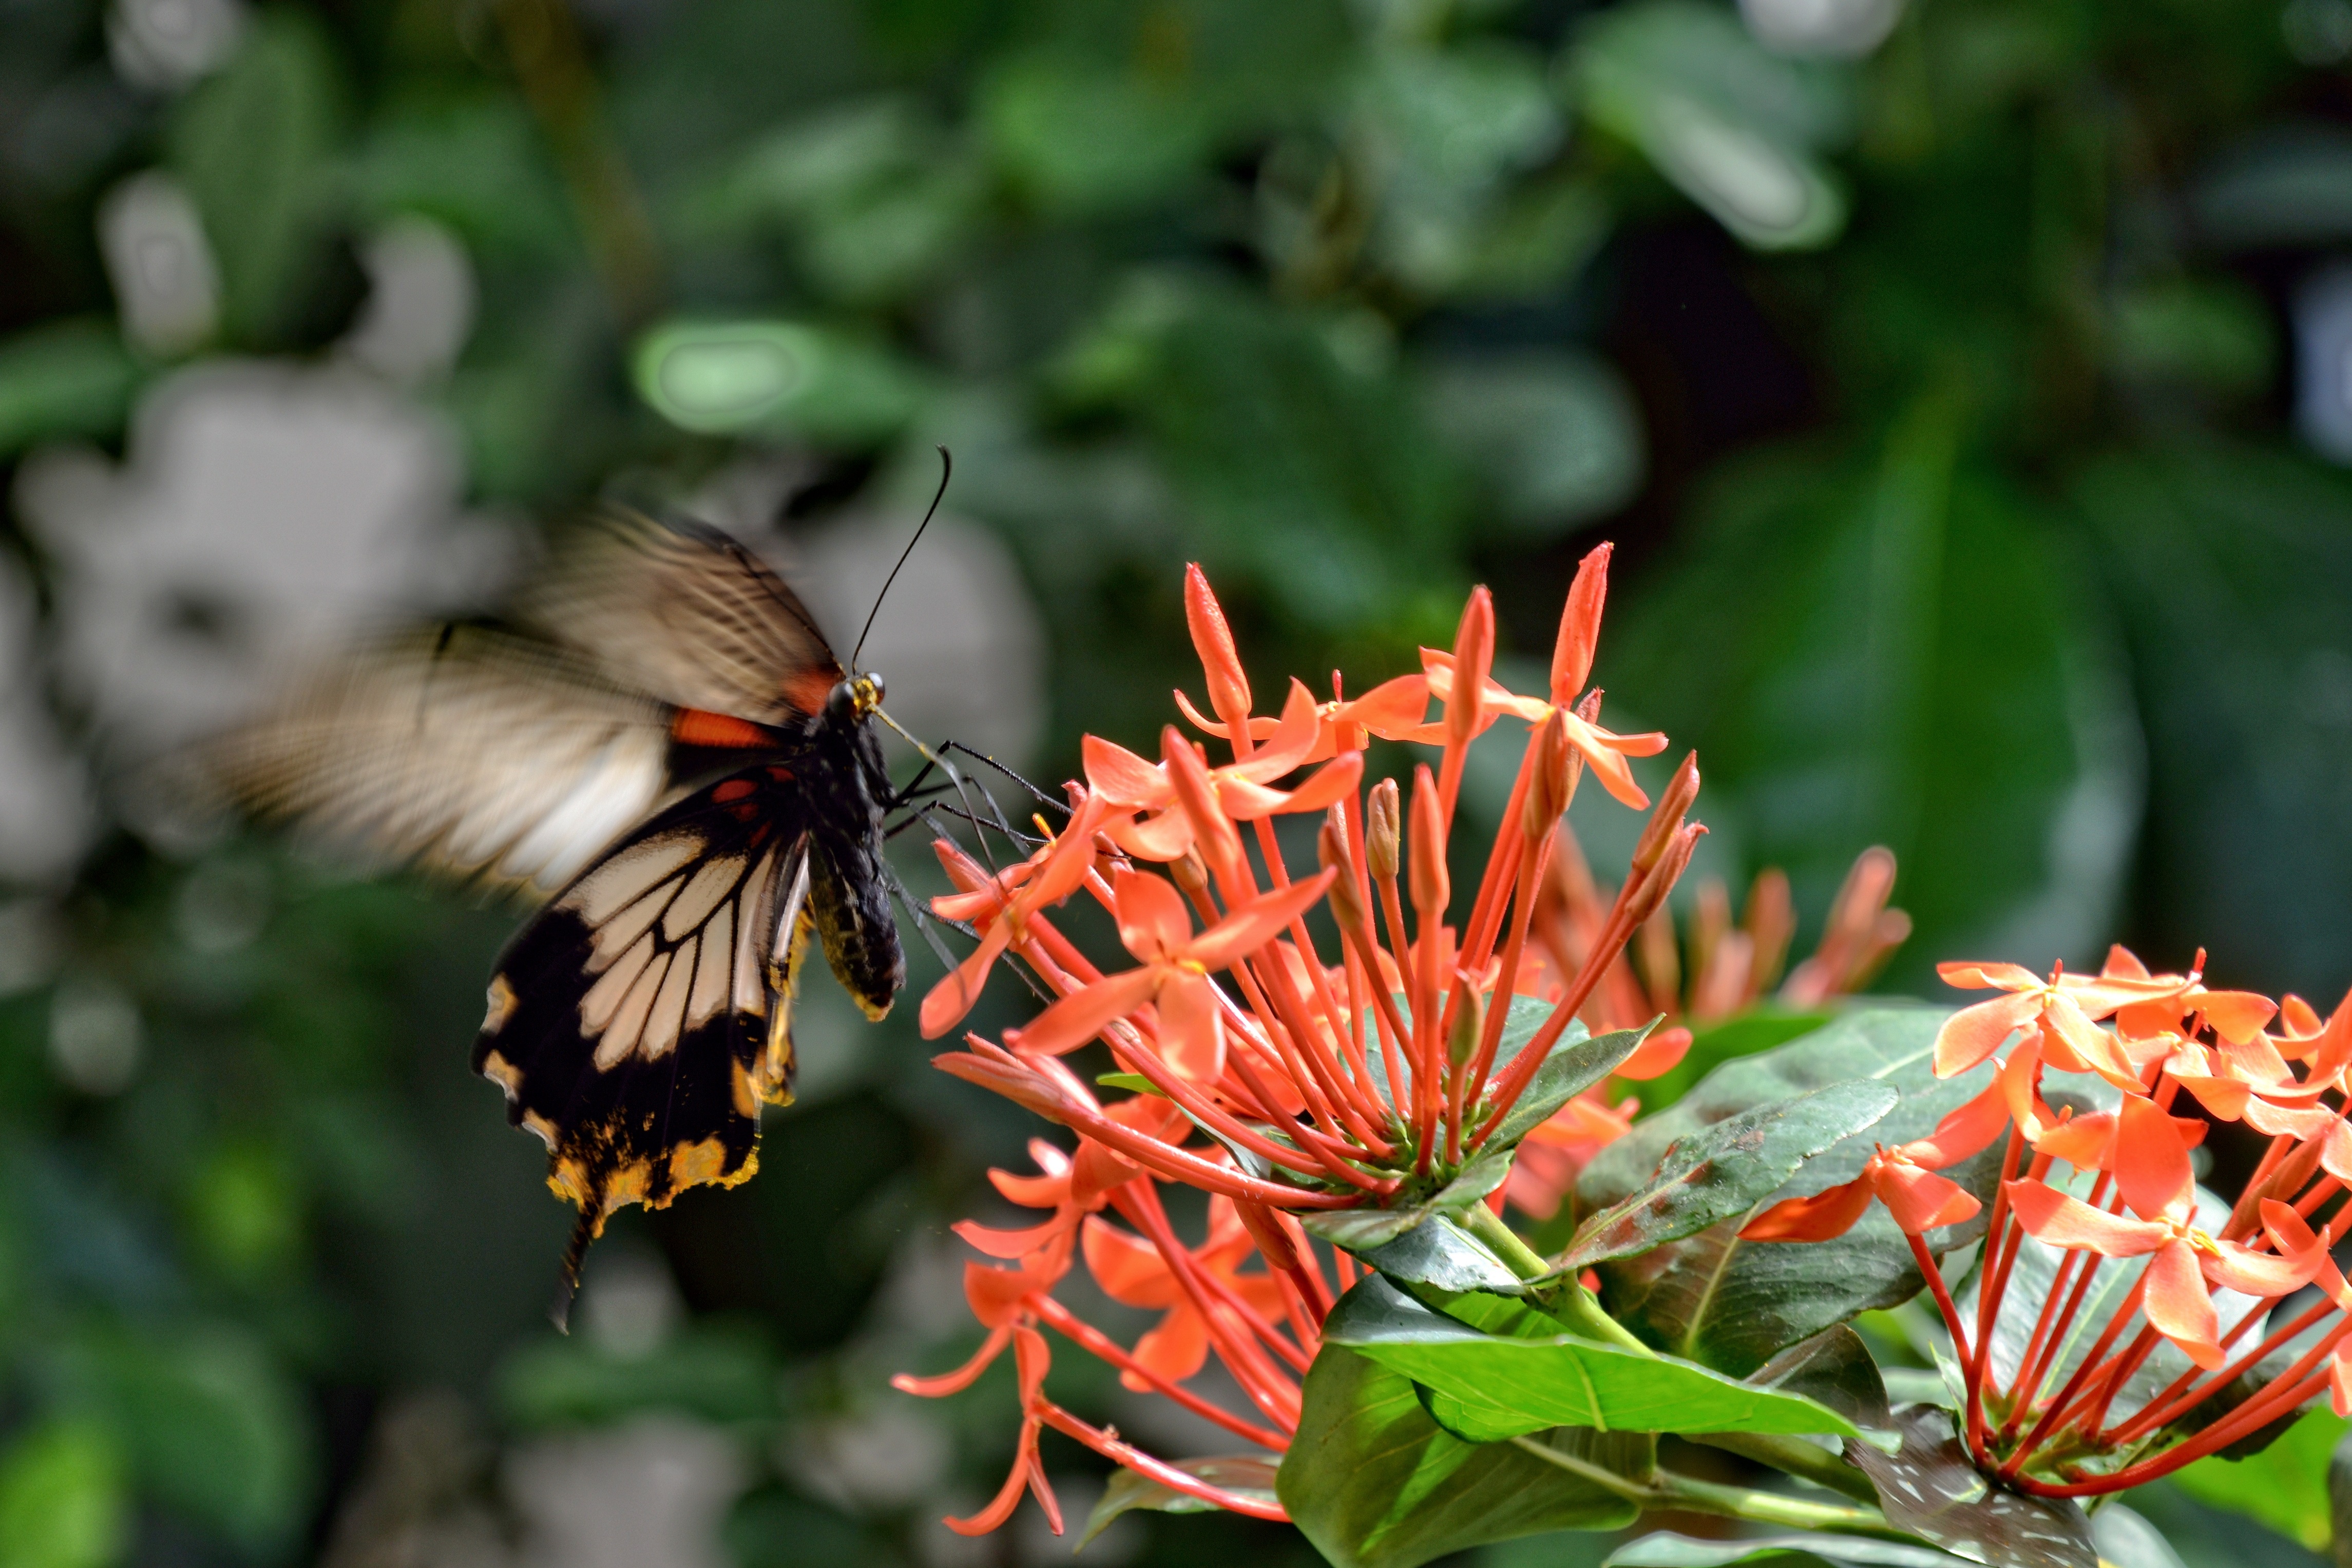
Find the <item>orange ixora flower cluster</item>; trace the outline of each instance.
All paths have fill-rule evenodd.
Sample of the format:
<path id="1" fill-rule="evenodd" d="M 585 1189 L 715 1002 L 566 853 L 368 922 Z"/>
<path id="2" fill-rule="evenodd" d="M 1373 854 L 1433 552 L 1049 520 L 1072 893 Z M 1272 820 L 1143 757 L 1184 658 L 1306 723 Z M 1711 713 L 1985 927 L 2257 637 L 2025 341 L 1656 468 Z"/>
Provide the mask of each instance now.
<path id="1" fill-rule="evenodd" d="M 902 1390 L 932 1396 L 964 1389 L 1008 1344 L 1014 1351 L 1024 1422 L 1014 1468 L 992 1504 L 951 1527 L 973 1534 L 1003 1524 L 1028 1489 L 1060 1528 L 1035 1445 L 1046 1426 L 1173 1489 L 1246 1514 L 1284 1518 L 1269 1493 L 1217 1484 L 1229 1469 L 1155 1459 L 1058 1406 L 1044 1394 L 1049 1331 L 1119 1368 L 1128 1386 L 1162 1394 L 1248 1442 L 1279 1454 L 1298 1425 L 1301 1383 L 1331 1305 L 1360 1269 L 1300 1226 L 1334 1211 L 1402 1207 L 1475 1183 L 1474 1216 L 1498 1209 L 1511 1145 L 1550 1117 L 1565 1140 L 1593 1142 L 1623 1127 L 1587 1101 L 1521 1100 L 1555 1045 L 1577 1040 L 1626 943 L 1662 907 L 1704 828 L 1684 821 L 1699 779 L 1685 759 L 1647 824 L 1621 887 L 1603 903 L 1577 859 L 1569 892 L 1558 892 L 1565 808 L 1585 771 L 1627 807 L 1650 805 L 1627 761 L 1663 751 L 1664 735 L 1616 735 L 1599 724 L 1600 692 L 1586 690 L 1606 588 L 1607 546 L 1582 562 L 1562 616 L 1546 694 L 1515 695 L 1492 679 L 1495 616 L 1485 588 L 1469 596 L 1452 650 L 1423 650 L 1423 669 L 1349 698 L 1335 674 L 1328 701 L 1293 680 L 1276 715 L 1259 714 L 1222 612 L 1197 566 L 1187 574 L 1187 619 L 1206 675 L 1208 714 L 1179 693 L 1178 709 L 1229 761 L 1169 725 L 1154 760 L 1089 736 L 1066 823 L 1023 862 L 992 873 L 943 837 L 937 850 L 956 889 L 933 907 L 976 933 L 978 945 L 924 1000 L 921 1025 L 935 1038 L 963 1020 L 999 961 L 1016 962 L 1051 1003 L 1025 1026 L 936 1058 L 942 1068 L 1005 1096 L 1077 1134 L 1075 1151 L 1034 1142 L 1036 1174 L 991 1173 L 1003 1197 L 1049 1215 L 1025 1230 L 957 1229 L 991 1261 L 967 1265 L 966 1296 L 989 1338 L 970 1364 L 939 1378 L 901 1377 Z M 1507 808 L 1466 901 L 1449 877 L 1456 799 L 1472 740 L 1506 719 L 1525 725 L 1526 742 Z M 1130 1348 L 1075 1316 L 1053 1293 L 1080 1259 L 1107 1296 L 1165 1315 Z M 1080 895 L 1109 912 L 1132 965 L 1106 973 L 1057 929 L 1052 910 Z M 1434 747 L 1435 764 L 1365 787 L 1369 737 Z M 1322 816 L 1313 870 L 1287 863 L 1273 818 L 1311 813 Z M 1205 1237 L 1180 1237 L 1160 1192 L 1171 1183 L 1210 1194 Z M 1610 1058 L 1621 1077 L 1665 1069 L 1688 1035 L 1637 1049 L 1628 1035 Z M 1105 1100 L 1064 1058 L 1098 1040 L 1129 1096 Z M 1249 1406 L 1231 1410 L 1189 1385 L 1214 1359 Z M 1340 939 L 1319 948 L 1305 917 L 1327 904 Z"/>
<path id="2" fill-rule="evenodd" d="M 2097 974 L 2037 974 L 2013 964 L 1942 964 L 1950 984 L 2000 994 L 1954 1013 L 1937 1036 L 1937 1074 L 1990 1073 L 1986 1087 L 1921 1140 L 1878 1151 L 1855 1181 L 1769 1208 L 1741 1231 L 1748 1239 L 1801 1243 L 1841 1236 L 1877 1202 L 1906 1234 L 1948 1331 L 1967 1444 L 1983 1469 L 2023 1491 L 2080 1497 L 2133 1488 L 2256 1434 L 2327 1392 L 2338 1415 L 2352 1413 L 2352 1290 L 2329 1258 L 2352 1162 L 2344 1097 L 2352 1054 L 2352 997 L 2325 1022 L 2302 1000 L 2205 988 L 2202 953 L 2189 973 L 2153 974 L 2118 946 Z M 1955 1302 L 1922 1234 L 1976 1217 L 1979 1200 L 1942 1172 L 1989 1150 L 2007 1133 L 1970 1302 Z M 2233 1205 L 2198 1188 L 2191 1161 L 2210 1119 L 2244 1124 L 2271 1142 Z"/>

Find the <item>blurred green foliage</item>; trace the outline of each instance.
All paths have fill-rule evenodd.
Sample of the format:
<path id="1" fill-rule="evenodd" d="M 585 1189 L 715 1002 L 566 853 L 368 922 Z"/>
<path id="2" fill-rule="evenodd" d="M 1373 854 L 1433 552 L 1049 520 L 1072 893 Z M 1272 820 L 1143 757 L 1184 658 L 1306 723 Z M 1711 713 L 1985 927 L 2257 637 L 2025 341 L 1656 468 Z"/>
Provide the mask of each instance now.
<path id="1" fill-rule="evenodd" d="M 122 5 L 58 1 L 0 11 L 0 458 L 67 439 L 120 443 L 138 398 L 196 359 L 327 360 L 367 296 L 360 248 L 395 219 L 429 218 L 463 247 L 478 301 L 461 358 L 408 393 L 461 434 L 472 498 L 553 518 L 617 478 L 685 487 L 743 451 L 790 451 L 815 465 L 793 515 L 926 491 L 936 442 L 957 454 L 956 507 L 998 528 L 1022 562 L 1051 634 L 1052 777 L 1083 729 L 1148 738 L 1186 671 L 1178 571 L 1205 562 L 1261 681 L 1341 666 L 1358 687 L 1411 666 L 1477 579 L 1496 585 L 1508 652 L 1541 658 L 1573 560 L 1601 537 L 1623 546 L 1600 671 L 1615 711 L 1701 749 L 1717 871 L 1785 866 L 1811 922 L 1863 844 L 1893 846 L 1917 932 L 1888 984 L 1920 990 L 1937 957 L 2092 960 L 2116 935 L 2174 964 L 2204 942 L 2226 981 L 2331 998 L 2352 978 L 2352 484 L 2293 437 L 2297 289 L 2352 238 L 2352 97 L 2340 1 L 1912 0 L 1885 36 L 1776 53 L 1772 17 L 1871 16 L 1874 7 L 1673 0 L 1159 0 L 1113 6 L 1016 0 L 383 0 L 253 8 L 218 57 L 172 82 L 125 78 Z M 0 1563 L 282 1563 L 337 1550 L 404 1397 L 452 1386 L 505 1441 L 672 1408 L 740 1436 L 750 1483 L 725 1535 L 742 1563 L 924 1561 L 936 1514 L 993 1489 L 1013 1407 L 986 1390 L 921 1414 L 949 1424 L 938 1476 L 899 1494 L 825 1495 L 788 1456 L 813 1432 L 895 1407 L 882 1373 L 961 1354 L 951 1269 L 931 1271 L 929 1316 L 877 1304 L 1025 1130 L 927 1072 L 907 1018 L 868 1030 L 821 992 L 805 1027 L 847 1064 L 813 1102 L 777 1118 L 759 1181 L 616 1229 L 665 1260 L 690 1317 L 642 1346 L 559 1343 L 536 1326 L 565 1218 L 462 1058 L 489 956 L 510 920 L 233 846 L 187 863 L 116 831 L 67 883 L 27 887 L 0 1014 Z M 108 194 L 155 168 L 193 202 L 219 284 L 208 337 L 175 346 L 128 335 L 100 239 Z M 1150 1520 L 1129 1539 L 1150 1561 L 1305 1559 L 1296 1540 L 1234 1520 Z M 60 1075 L 59 1039 L 129 1017 L 135 1066 L 121 1088 Z M 47 553 L 21 528 L 7 542 L 55 612 Z"/>

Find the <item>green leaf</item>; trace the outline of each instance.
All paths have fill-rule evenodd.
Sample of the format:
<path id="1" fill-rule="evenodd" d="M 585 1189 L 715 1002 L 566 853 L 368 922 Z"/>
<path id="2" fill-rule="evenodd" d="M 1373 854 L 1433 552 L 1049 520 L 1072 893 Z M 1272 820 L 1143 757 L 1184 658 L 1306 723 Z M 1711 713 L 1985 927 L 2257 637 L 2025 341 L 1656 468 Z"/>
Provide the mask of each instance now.
<path id="1" fill-rule="evenodd" d="M 2091 1528 L 2102 1568 L 2185 1568 L 2182 1559 L 2155 1525 L 2131 1508 L 2112 1501 L 2092 1517 Z"/>
<path id="2" fill-rule="evenodd" d="M 1839 1324 L 1782 1352 L 1747 1380 L 1752 1384 L 1811 1399 L 1843 1415 L 1856 1427 L 1881 1434 L 1893 1431 L 1894 1424 L 1888 1393 L 1881 1372 L 1860 1335 L 1850 1325 Z"/>
<path id="3" fill-rule="evenodd" d="M 1745 1384 L 1697 1365 L 1594 1342 L 1565 1332 L 1535 1338 L 1487 1334 L 1429 1309 L 1376 1274 L 1360 1282 L 1336 1305 L 1324 1328 L 1326 1342 L 1345 1345 L 1429 1388 L 1432 1411 L 1447 1429 L 1479 1441 L 1496 1441 L 1559 1425 L 1613 1431 L 1858 1434 L 1852 1422 L 1811 1400 Z"/>
<path id="4" fill-rule="evenodd" d="M 2208 1506 L 2246 1515 L 2316 1552 L 2325 1551 L 2331 1538 L 2330 1457 L 2351 1426 L 2325 1407 L 2307 1411 L 2284 1435 L 2259 1454 L 2237 1461 L 2210 1456 L 2173 1473 L 2172 1483 Z"/>
<path id="5" fill-rule="evenodd" d="M 268 1550 L 285 1543 L 303 1518 L 313 1483 L 313 1441 L 299 1394 L 292 1381 L 253 1342 L 221 1330 L 166 1338 L 94 1335 L 68 1348 L 61 1370 L 75 1404 L 109 1426 L 143 1490 L 250 1549 Z"/>
<path id="6" fill-rule="evenodd" d="M 1642 482 L 1642 423 L 1623 381 L 1601 357 L 1560 353 L 1521 353 L 1516 355 L 1440 362 L 1421 375 L 1421 396 L 1433 426 L 1476 472 L 1495 504 L 1479 513 L 1500 536 L 1533 544 L 1625 503 Z"/>
<path id="7" fill-rule="evenodd" d="M 1407 1568 L 1474 1545 L 1551 1531 L 1623 1529 L 1638 1517 L 1637 1505 L 1597 1481 L 1570 1473 L 1512 1444 L 1467 1444 L 1443 1431 L 1423 1409 L 1410 1380 L 1346 1349 L 1326 1345 L 1312 1364 L 1304 1386 L 1300 1424 L 1276 1474 L 1276 1494 L 1298 1528 L 1336 1568 Z M 1580 1430 L 1551 1433 L 1545 1444 L 1605 1473 L 1644 1477 L 1654 1465 L 1653 1440 L 1645 1436 Z"/>
<path id="8" fill-rule="evenodd" d="M 1459 1212 L 1501 1186 L 1510 1170 L 1511 1150 L 1492 1145 L 1472 1159 L 1435 1194 L 1422 1203 L 1394 1208 L 1327 1211 L 1298 1216 L 1310 1234 L 1355 1252 L 1388 1245 L 1436 1215 Z"/>
<path id="9" fill-rule="evenodd" d="M 1355 1252 L 1359 1259 L 1389 1279 L 1402 1282 L 1425 1284 L 1444 1291 L 1482 1291 L 1515 1296 L 1525 1289 L 1523 1281 L 1475 1237 L 1465 1231 L 1452 1217 L 1441 1215 L 1416 1226 L 1389 1242 Z"/>
<path id="10" fill-rule="evenodd" d="M 911 374 L 880 349 L 815 326 L 780 320 L 717 323 L 672 323 L 656 328 L 641 341 L 633 358 L 639 395 L 667 420 L 682 428 L 705 433 L 797 435 L 824 444 L 853 447 L 879 441 L 897 432 L 914 414 L 921 395 Z"/>
<path id="11" fill-rule="evenodd" d="M 296 13 L 277 9 L 262 14 L 230 65 L 197 88 L 186 100 L 170 133 L 171 160 L 194 200 L 221 272 L 228 318 L 236 334 L 249 341 L 276 337 L 304 303 L 305 271 L 320 258 L 333 218 L 332 158 L 340 133 L 341 90 L 334 57 L 317 27 Z"/>
<path id="12" fill-rule="evenodd" d="M 1206 159 L 1213 129 L 1199 100 L 1132 70 L 1106 69 L 1093 63 L 1045 53 L 1003 65 L 982 87 L 978 113 L 996 161 L 1009 177 L 1045 205 L 1067 213 L 1099 213 L 1129 208 L 1159 197 L 1195 173 Z"/>
<path id="13" fill-rule="evenodd" d="M 58 437 L 101 437 L 121 426 L 142 371 L 125 350 L 119 334 L 108 322 L 69 320 L 36 328 L 0 343 L 0 455 L 10 454 L 34 443 Z"/>
<path id="14" fill-rule="evenodd" d="M 1124 1071 L 1113 1071 L 1097 1075 L 1096 1081 L 1100 1086 L 1126 1089 L 1134 1093 L 1161 1094 L 1160 1089 L 1142 1074 Z"/>
<path id="15" fill-rule="evenodd" d="M 11 1568 L 103 1568 L 118 1561 L 130 1540 L 131 1519 L 121 1451 L 104 1427 L 86 1421 L 59 1421 L 22 1431 L 0 1457 L 0 1562 Z"/>
<path id="16" fill-rule="evenodd" d="M 1653 1116 L 1676 1101 L 1696 1082 L 1722 1063 L 1762 1052 L 1821 1028 L 1832 1022 L 1836 1015 L 1827 1011 L 1791 1012 L 1767 1005 L 1708 1026 L 1695 1028 L 1691 1044 L 1681 1061 L 1666 1073 L 1643 1082 L 1640 1092 L 1644 1110 Z"/>
<path id="17" fill-rule="evenodd" d="M 1864 1310 L 1904 1302 L 1924 1288 L 1907 1244 L 1890 1218 L 1875 1208 L 1843 1238 L 1813 1244 L 1742 1243 L 1729 1222 L 1642 1255 L 1601 1265 L 1604 1304 L 1612 1316 L 1650 1342 L 1685 1358 L 1744 1377 L 1785 1348 Z M 1815 1155 L 1771 1200 L 1808 1194 L 1856 1177 L 1877 1142 L 1897 1143 L 1919 1137 L 1991 1080 L 1989 1065 L 1952 1080 L 1933 1074 L 1933 1039 L 1944 1015 L 1939 1009 L 1859 1008 L 1813 1034 L 1719 1068 L 1669 1110 L 1643 1122 L 1596 1157 L 1580 1183 L 1579 1199 L 1590 1208 L 1612 1205 L 1643 1184 L 1671 1142 L 1754 1106 L 1852 1079 L 1884 1083 L 1900 1095 L 1898 1106 L 1872 1127 Z M 1997 1173 L 1999 1146 L 1949 1173 L 1985 1200 Z M 1935 1234 L 1930 1240 L 1941 1251 L 1972 1237 L 1965 1225 Z"/>
<path id="18" fill-rule="evenodd" d="M 1181 1513 L 1217 1511 L 1218 1506 L 1122 1467 L 1113 1472 L 1102 1496 L 1091 1512 L 1074 1550 L 1081 1551 L 1122 1514 L 1138 1510 Z M 1269 1504 L 1275 1503 L 1276 1462 L 1255 1455 L 1171 1460 L 1173 1467 L 1224 1490 Z"/>
<path id="19" fill-rule="evenodd" d="M 1759 1106 L 1685 1133 L 1669 1145 L 1647 1184 L 1594 1214 L 1583 1224 L 1561 1261 L 1561 1272 L 1575 1274 L 1600 1262 L 1629 1257 L 1746 1215 L 1778 1189 L 1813 1155 L 1879 1122 L 1897 1103 L 1897 1090 L 1882 1081 L 1859 1079 Z"/>
<path id="20" fill-rule="evenodd" d="M 1887 1522 L 1975 1561 L 2011 1568 L 2098 1568 L 2098 1555 L 2083 1511 L 2071 1501 L 2032 1498 L 1997 1487 L 1972 1465 L 1954 1431 L 1952 1415 L 1937 1408 L 1913 1406 L 1895 1415 L 1904 1442 L 1898 1454 L 1885 1454 L 1865 1442 L 1848 1441 L 1845 1455 L 1876 1484 Z"/>
<path id="21" fill-rule="evenodd" d="M 1620 1030 L 1588 1039 L 1575 1039 L 1576 1027 L 1565 1033 L 1484 1147 L 1493 1149 L 1512 1147 L 1571 1099 L 1604 1079 L 1640 1046 L 1657 1024 L 1654 1020 L 1638 1029 Z M 1520 1047 L 1509 1037 L 1533 1014 L 1538 1026 L 1550 1010 L 1541 1005 L 1522 1008 L 1531 998 L 1515 997 L 1504 1043 L 1507 1050 L 1498 1047 L 1496 1068 L 1507 1067 Z"/>
<path id="22" fill-rule="evenodd" d="M 1806 1532 L 1732 1541 L 1695 1539 L 1664 1531 L 1642 1536 L 1612 1552 L 1601 1568 L 1723 1568 L 1731 1564 L 1828 1565 L 1832 1568 L 1958 1568 L 1967 1561 L 1930 1547 L 1860 1537 Z"/>
<path id="23" fill-rule="evenodd" d="M 1663 174 L 1750 247 L 1773 249 L 1817 247 L 1836 237 L 1845 219 L 1845 198 L 1832 176 L 1810 153 L 1810 146 L 1836 135 L 1845 116 L 1835 78 L 1820 68 L 1764 52 L 1730 13 L 1681 0 L 1653 0 L 1609 11 L 1587 28 L 1572 62 L 1586 112 L 1598 123 L 1640 148 Z"/>
<path id="24" fill-rule="evenodd" d="M 2109 936 L 2131 859 L 2144 793 L 2140 738 L 2122 656 L 2105 620 L 2084 614 L 2078 584 L 2090 565 L 2067 554 L 2067 521 L 1969 456 L 1970 413 L 1957 397 L 1925 396 L 1900 414 L 1872 453 L 1791 448 L 1734 467 L 1697 508 L 1686 555 L 1612 622 L 1611 683 L 1640 697 L 1643 717 L 1706 759 L 1709 795 L 1737 804 L 1748 863 L 1786 868 L 1799 909 L 1823 910 L 1862 846 L 1885 845 L 1901 866 L 1895 894 L 1915 930 L 1888 969 L 1890 984 L 1942 990 L 1931 963 L 1996 942 L 2022 953 L 2095 953 Z M 2121 514 L 2137 544 L 2139 513 Z"/>

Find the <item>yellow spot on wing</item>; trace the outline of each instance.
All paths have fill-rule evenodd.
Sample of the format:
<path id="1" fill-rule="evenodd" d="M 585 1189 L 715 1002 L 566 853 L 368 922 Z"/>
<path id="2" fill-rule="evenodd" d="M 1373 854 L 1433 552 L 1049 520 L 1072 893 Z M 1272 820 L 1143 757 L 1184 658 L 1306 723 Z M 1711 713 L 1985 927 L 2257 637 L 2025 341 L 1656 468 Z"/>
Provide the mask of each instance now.
<path id="1" fill-rule="evenodd" d="M 488 1006 L 480 1032 L 486 1035 L 497 1034 L 512 1015 L 517 1005 L 517 996 L 511 985 L 502 973 L 493 977 L 488 991 Z"/>
<path id="2" fill-rule="evenodd" d="M 481 1075 L 498 1084 L 510 1102 L 518 1098 L 522 1079 L 521 1070 L 494 1049 L 486 1054 L 480 1069 Z"/>

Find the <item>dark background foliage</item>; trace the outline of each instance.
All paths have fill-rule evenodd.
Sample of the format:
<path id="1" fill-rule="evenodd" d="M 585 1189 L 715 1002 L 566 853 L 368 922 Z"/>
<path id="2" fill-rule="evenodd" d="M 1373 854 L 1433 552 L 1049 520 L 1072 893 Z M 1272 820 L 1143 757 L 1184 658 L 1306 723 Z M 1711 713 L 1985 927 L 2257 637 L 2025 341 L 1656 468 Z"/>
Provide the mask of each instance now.
<path id="1" fill-rule="evenodd" d="M 1008 0 L 348 0 L 308 8 L 222 0 L 0 4 L 0 459 L 13 468 L 0 627 L 10 639 L 0 976 L 0 1561 L 35 1564 L 430 1561 L 1024 1562 L 1063 1552 L 1029 1526 L 966 1550 L 931 1521 L 992 1491 L 1010 1445 L 1006 1387 L 916 1410 L 881 1380 L 967 1348 L 948 1223 L 1027 1134 L 1019 1117 L 929 1073 L 908 1013 L 868 1028 L 820 981 L 808 1003 L 805 1103 L 774 1118 L 758 1181 L 617 1225 L 593 1268 L 580 1336 L 559 1342 L 541 1318 L 566 1217 L 463 1058 L 484 974 L 514 912 L 344 875 L 259 839 L 194 843 L 146 829 L 118 764 L 234 702 L 239 656 L 368 615 L 480 597 L 518 552 L 598 494 L 752 495 L 750 524 L 888 559 L 950 446 L 970 548 L 1018 567 L 937 601 L 1045 643 L 1041 665 L 976 663 L 934 700 L 944 733 L 986 707 L 1045 778 L 1068 773 L 1082 728 L 1147 747 L 1188 667 L 1178 589 L 1184 561 L 1208 565 L 1260 682 L 1339 666 L 1360 688 L 1444 637 L 1469 584 L 1494 584 L 1507 655 L 1540 660 L 1575 559 L 1601 538 L 1621 545 L 1600 674 L 1614 713 L 1701 751 L 1709 872 L 1786 867 L 1810 927 L 1858 847 L 1892 846 L 1917 932 L 1884 984 L 1928 994 L 1937 957 L 2092 962 L 2114 936 L 2171 965 L 2206 943 L 2224 981 L 2332 1001 L 2352 978 L 2352 94 L 2345 0 L 1749 0 L 1743 11 L 1701 0 L 1163 0 L 1118 6 Z M 1091 1550 L 1108 1561 L 1305 1560 L 1297 1540 L 1233 1520 L 1130 1520 Z M 205 416 L 233 404 L 310 465 L 293 479 Z M 1073 1362 L 1068 1397 L 1153 1436 L 1148 1415 Z M 1631 823 L 1585 801 L 1577 818 L 1604 868 Z M 2231 1560 L 2175 1499 L 2177 1545 Z"/>

